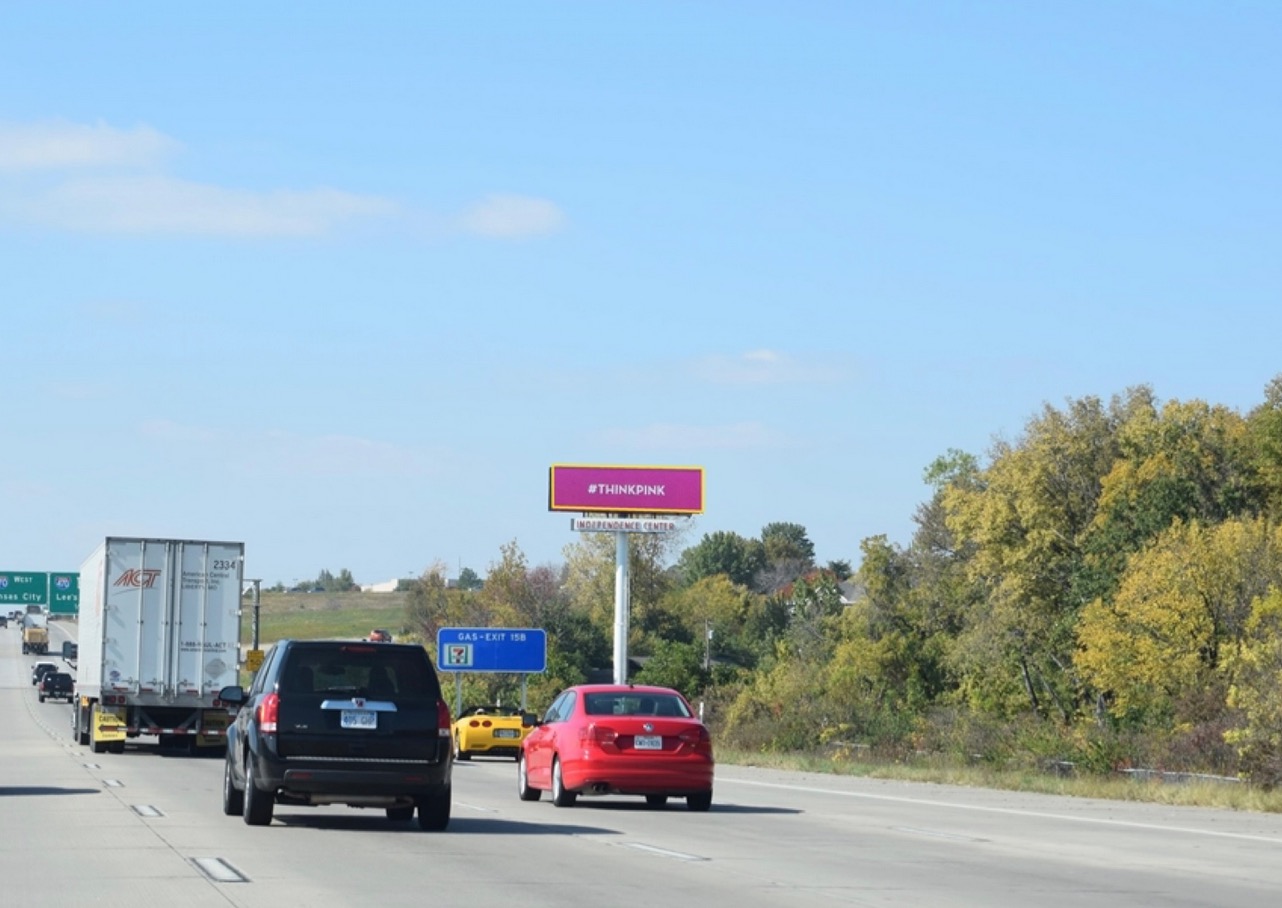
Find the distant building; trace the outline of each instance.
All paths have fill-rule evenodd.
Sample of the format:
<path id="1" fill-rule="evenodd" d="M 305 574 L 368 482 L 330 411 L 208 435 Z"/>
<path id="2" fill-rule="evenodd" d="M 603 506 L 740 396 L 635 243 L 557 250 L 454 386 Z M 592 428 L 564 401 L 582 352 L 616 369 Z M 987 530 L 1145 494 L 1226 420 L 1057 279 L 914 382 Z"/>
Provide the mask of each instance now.
<path id="1" fill-rule="evenodd" d="M 362 585 L 360 588 L 362 592 L 395 592 L 402 581 L 399 579 L 394 579 L 374 584 Z"/>

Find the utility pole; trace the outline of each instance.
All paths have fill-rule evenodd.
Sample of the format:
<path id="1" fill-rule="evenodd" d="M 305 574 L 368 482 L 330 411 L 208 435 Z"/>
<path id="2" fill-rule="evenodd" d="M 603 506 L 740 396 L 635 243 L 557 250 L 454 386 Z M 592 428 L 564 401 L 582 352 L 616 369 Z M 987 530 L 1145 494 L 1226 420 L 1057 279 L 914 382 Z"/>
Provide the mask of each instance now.
<path id="1" fill-rule="evenodd" d="M 253 585 L 251 624 L 251 649 L 257 650 L 259 646 L 260 604 L 260 589 L 261 579 L 248 579 L 244 581 Z"/>
<path id="2" fill-rule="evenodd" d="M 705 619 L 705 672 L 710 673 L 710 647 L 713 634 L 710 619 Z"/>

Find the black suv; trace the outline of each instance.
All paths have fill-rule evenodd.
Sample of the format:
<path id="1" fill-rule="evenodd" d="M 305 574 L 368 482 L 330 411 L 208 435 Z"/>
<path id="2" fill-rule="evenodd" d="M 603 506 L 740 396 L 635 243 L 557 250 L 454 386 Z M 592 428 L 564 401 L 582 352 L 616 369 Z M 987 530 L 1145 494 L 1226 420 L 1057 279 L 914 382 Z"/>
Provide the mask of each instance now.
<path id="1" fill-rule="evenodd" d="M 452 758 L 450 714 L 428 654 L 421 645 L 344 641 L 280 640 L 269 650 L 248 692 L 237 686 L 223 688 L 218 695 L 225 704 L 240 707 L 228 732 L 222 808 L 227 815 L 241 814 L 249 825 L 270 825 L 275 804 L 310 806 L 340 803 L 356 807 L 384 808 L 389 819 L 409 822 L 416 814 L 420 829 L 444 831 L 450 819 Z"/>

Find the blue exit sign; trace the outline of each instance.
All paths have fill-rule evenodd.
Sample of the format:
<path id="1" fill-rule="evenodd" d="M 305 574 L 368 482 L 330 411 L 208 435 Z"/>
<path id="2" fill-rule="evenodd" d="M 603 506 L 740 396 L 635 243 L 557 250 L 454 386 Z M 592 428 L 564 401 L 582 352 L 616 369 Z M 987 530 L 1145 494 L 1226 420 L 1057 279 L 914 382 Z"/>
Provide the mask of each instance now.
<path id="1" fill-rule="evenodd" d="M 456 672 L 543 673 L 546 669 L 546 633 L 542 628 L 440 628 L 437 635 L 437 666 L 440 671 Z"/>

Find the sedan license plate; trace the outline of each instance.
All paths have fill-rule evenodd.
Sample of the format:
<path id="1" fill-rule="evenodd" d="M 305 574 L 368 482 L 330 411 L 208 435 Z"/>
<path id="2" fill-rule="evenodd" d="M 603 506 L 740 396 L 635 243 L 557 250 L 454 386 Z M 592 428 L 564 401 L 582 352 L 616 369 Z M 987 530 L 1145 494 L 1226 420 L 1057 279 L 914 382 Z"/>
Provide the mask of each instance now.
<path id="1" fill-rule="evenodd" d="M 656 735 L 638 735 L 634 737 L 634 747 L 638 750 L 662 750 L 662 736 Z"/>
<path id="2" fill-rule="evenodd" d="M 351 729 L 375 729 L 377 725 L 377 713 L 369 710 L 352 710 L 346 709 L 341 711 L 340 724 L 342 728 Z"/>
<path id="3" fill-rule="evenodd" d="M 494 731 L 494 737 L 497 738 L 508 739 L 517 738 L 519 735 L 518 730 L 501 728 Z"/>

